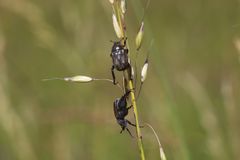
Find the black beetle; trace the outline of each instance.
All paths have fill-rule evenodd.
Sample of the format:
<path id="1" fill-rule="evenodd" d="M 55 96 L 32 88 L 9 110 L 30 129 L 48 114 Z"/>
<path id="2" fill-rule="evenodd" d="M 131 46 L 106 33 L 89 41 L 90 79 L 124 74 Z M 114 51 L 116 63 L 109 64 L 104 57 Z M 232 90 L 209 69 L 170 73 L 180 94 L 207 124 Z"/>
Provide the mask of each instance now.
<path id="1" fill-rule="evenodd" d="M 113 44 L 110 56 L 111 56 L 113 65 L 112 66 L 111 70 L 112 74 L 113 82 L 114 84 L 118 84 L 116 82 L 115 74 L 114 73 L 114 69 L 121 71 L 128 70 L 129 77 L 131 78 L 131 66 L 129 62 L 128 53 L 128 49 L 126 47 L 126 40 L 127 38 L 124 39 L 124 44 L 122 44 L 122 40 L 115 42 L 113 42 Z"/>
<path id="2" fill-rule="evenodd" d="M 122 130 L 119 132 L 121 133 L 126 129 L 131 136 L 133 137 L 131 133 L 127 127 L 127 124 L 131 125 L 136 127 L 137 126 L 129 121 L 130 120 L 125 119 L 125 118 L 128 114 L 128 110 L 133 106 L 127 107 L 127 99 L 131 91 L 127 91 L 122 97 L 115 100 L 113 104 L 114 114 L 118 124 L 121 126 Z"/>

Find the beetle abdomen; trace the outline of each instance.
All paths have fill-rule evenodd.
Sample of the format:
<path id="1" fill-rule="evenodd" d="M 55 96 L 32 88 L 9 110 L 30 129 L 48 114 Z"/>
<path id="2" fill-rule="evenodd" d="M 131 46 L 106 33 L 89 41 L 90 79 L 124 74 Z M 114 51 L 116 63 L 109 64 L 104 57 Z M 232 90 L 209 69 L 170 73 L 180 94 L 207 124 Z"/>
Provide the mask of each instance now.
<path id="1" fill-rule="evenodd" d="M 128 58 L 127 54 L 123 51 L 125 50 L 120 50 L 112 53 L 112 59 L 114 67 L 119 71 L 122 71 L 128 68 L 129 67 Z"/>

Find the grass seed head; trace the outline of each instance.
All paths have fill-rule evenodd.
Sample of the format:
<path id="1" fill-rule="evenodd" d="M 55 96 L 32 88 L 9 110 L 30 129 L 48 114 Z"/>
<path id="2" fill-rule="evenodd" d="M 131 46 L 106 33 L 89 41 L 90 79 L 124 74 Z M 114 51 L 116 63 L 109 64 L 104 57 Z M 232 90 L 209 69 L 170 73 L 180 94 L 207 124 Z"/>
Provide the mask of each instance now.
<path id="1" fill-rule="evenodd" d="M 135 41 L 137 50 L 139 50 L 141 47 L 142 42 L 144 33 L 144 22 L 142 22 L 140 28 L 136 37 L 136 40 Z"/>
<path id="2" fill-rule="evenodd" d="M 113 26 L 116 34 L 119 39 L 120 37 L 120 39 L 124 37 L 123 32 L 118 22 L 116 15 L 113 13 L 112 17 L 113 21 Z"/>
<path id="3" fill-rule="evenodd" d="M 109 2 L 113 5 L 114 4 L 114 0 L 109 0 Z"/>
<path id="4" fill-rule="evenodd" d="M 143 83 L 145 80 L 147 76 L 148 64 L 148 60 L 146 60 L 143 67 L 141 71 L 141 82 Z"/>
<path id="5" fill-rule="evenodd" d="M 80 76 L 68 77 L 64 78 L 65 81 L 78 82 L 83 83 L 87 83 L 93 81 L 93 78 L 86 76 L 78 75 Z"/>
<path id="6" fill-rule="evenodd" d="M 126 12 L 126 0 L 121 0 L 121 10 L 124 15 Z"/>

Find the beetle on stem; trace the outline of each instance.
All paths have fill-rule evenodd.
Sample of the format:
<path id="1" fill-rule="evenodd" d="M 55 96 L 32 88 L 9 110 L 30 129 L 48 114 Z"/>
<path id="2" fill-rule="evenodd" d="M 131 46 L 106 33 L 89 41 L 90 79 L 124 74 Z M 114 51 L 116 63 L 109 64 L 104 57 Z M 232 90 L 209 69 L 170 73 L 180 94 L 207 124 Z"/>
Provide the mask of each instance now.
<path id="1" fill-rule="evenodd" d="M 132 105 L 128 107 L 127 106 L 127 99 L 131 91 L 127 91 L 122 97 L 115 100 L 113 104 L 114 114 L 118 124 L 121 126 L 122 130 L 119 132 L 121 133 L 126 129 L 130 135 L 132 137 L 133 137 L 131 133 L 127 127 L 128 124 L 133 126 L 136 127 L 136 125 L 130 122 L 130 121 L 124 118 L 128 115 L 128 111 L 132 106 Z M 142 127 L 141 125 L 140 127 Z"/>
<path id="2" fill-rule="evenodd" d="M 111 71 L 113 80 L 113 84 L 117 84 L 115 75 L 114 70 L 115 69 L 119 71 L 123 71 L 127 70 L 130 78 L 131 76 L 131 66 L 129 62 L 128 53 L 128 49 L 126 47 L 126 42 L 127 38 L 125 38 L 123 43 L 122 45 L 122 40 L 114 42 L 113 43 L 113 44 L 110 56 L 111 56 L 113 65 L 112 66 Z"/>

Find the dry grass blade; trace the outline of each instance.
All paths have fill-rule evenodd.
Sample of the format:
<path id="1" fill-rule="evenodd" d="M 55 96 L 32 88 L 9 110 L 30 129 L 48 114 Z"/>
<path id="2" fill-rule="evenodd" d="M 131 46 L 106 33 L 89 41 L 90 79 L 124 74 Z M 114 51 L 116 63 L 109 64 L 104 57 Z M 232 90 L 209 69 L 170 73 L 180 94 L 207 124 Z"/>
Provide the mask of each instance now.
<path id="1" fill-rule="evenodd" d="M 154 129 L 150 124 L 146 123 L 144 124 L 149 127 L 152 131 L 154 133 L 155 137 L 157 140 L 159 146 L 159 150 L 160 158 L 162 160 L 167 160 L 167 159 L 164 152 L 163 148 L 161 144 L 158 136 Z"/>

